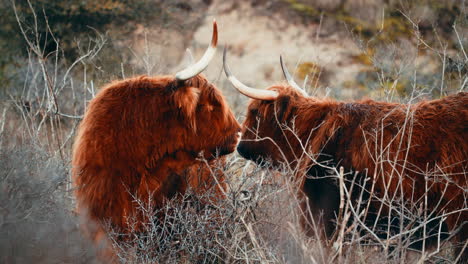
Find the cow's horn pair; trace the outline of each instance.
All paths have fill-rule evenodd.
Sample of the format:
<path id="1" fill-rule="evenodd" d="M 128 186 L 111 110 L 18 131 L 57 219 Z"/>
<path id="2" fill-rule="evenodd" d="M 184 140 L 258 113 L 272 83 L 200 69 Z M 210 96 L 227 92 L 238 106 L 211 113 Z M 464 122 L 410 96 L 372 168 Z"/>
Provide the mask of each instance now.
<path id="1" fill-rule="evenodd" d="M 176 79 L 182 81 L 189 79 L 197 75 L 203 71 L 208 65 L 214 56 L 216 50 L 218 39 L 218 37 L 217 24 L 215 20 L 213 20 L 213 30 L 211 43 L 200 60 L 199 61 L 176 73 L 175 76 Z"/>
<path id="2" fill-rule="evenodd" d="M 229 67 L 226 62 L 226 46 L 223 52 L 223 65 L 225 73 L 228 79 L 235 88 L 241 93 L 251 98 L 261 100 L 275 100 L 279 95 L 279 93 L 275 91 L 257 89 L 249 87 L 240 82 L 237 78 L 232 75 Z M 290 85 L 297 90 L 304 96 L 308 96 L 308 94 L 295 82 L 286 68 L 284 64 L 281 55 L 280 57 L 280 61 L 284 76 Z"/>

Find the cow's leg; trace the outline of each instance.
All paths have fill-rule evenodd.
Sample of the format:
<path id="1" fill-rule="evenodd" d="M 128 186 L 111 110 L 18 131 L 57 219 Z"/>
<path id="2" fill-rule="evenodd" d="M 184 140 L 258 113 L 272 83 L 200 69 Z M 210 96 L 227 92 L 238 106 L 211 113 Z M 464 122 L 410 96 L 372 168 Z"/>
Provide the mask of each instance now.
<path id="1" fill-rule="evenodd" d="M 304 181 L 303 190 L 304 194 L 307 196 L 308 200 L 303 200 L 302 209 L 306 217 L 310 217 L 311 214 L 312 219 L 304 219 L 305 222 L 313 220 L 315 222 L 309 224 L 304 223 L 308 235 L 317 235 L 328 238 L 331 238 L 336 228 L 336 216 L 338 215 L 339 207 L 339 189 L 331 178 L 309 178 Z M 314 228 L 313 223 L 316 224 Z"/>

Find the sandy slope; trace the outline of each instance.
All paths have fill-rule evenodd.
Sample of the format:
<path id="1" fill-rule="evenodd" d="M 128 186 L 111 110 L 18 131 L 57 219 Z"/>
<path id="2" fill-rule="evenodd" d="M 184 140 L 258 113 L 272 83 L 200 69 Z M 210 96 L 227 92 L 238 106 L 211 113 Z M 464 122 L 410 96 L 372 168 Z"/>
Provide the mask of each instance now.
<path id="1" fill-rule="evenodd" d="M 293 24 L 278 15 L 267 16 L 258 14 L 249 4 L 242 4 L 235 5 L 221 1 L 214 1 L 202 18 L 201 25 L 191 34 L 183 34 L 179 31 L 141 28 L 135 32 L 132 42 L 132 48 L 136 54 L 133 62 L 150 74 L 174 72 L 181 68 L 185 63 L 184 58 L 185 48 L 190 48 L 196 59 L 201 57 L 210 41 L 213 17 L 217 20 L 219 27 L 219 52 L 204 74 L 229 94 L 232 88 L 226 83 L 226 79 L 222 71 L 222 49 L 225 44 L 229 45 L 228 60 L 234 74 L 245 83 L 252 86 L 262 88 L 283 81 L 279 60 L 280 53 L 282 54 L 290 71 L 294 73 L 300 63 L 311 62 L 320 65 L 323 70 L 319 83 L 309 84 L 309 87 L 318 87 L 318 94 L 324 94 L 327 87 L 335 89 L 335 93 L 344 98 L 353 96 L 352 90 L 337 89 L 344 81 L 354 79 L 355 75 L 362 67 L 352 62 L 349 55 L 361 53 L 351 38 L 337 33 L 324 36 L 320 31 L 320 25 L 316 24 L 309 25 Z M 296 76 L 297 82 L 302 84 L 303 80 Z M 231 96 L 229 100 L 236 105 Z"/>
<path id="2" fill-rule="evenodd" d="M 199 57 L 209 42 L 209 37 L 211 30 L 211 24 L 214 17 L 218 20 L 220 35 L 220 45 L 229 44 L 228 60 L 231 67 L 236 76 L 247 84 L 261 88 L 283 81 L 279 60 L 280 53 L 282 54 L 290 71 L 294 72 L 298 64 L 306 62 L 312 62 L 321 66 L 325 72 L 317 86 L 322 87 L 337 87 L 346 80 L 353 79 L 361 67 L 351 62 L 349 56 L 361 52 L 351 39 L 336 34 L 332 34 L 325 37 L 319 37 L 320 25 L 304 25 L 292 24 L 277 15 L 268 16 L 260 16 L 247 4 L 242 4 L 232 10 L 229 4 L 215 3 L 211 7 L 205 20 L 195 33 L 190 48 L 194 50 L 195 57 Z M 209 77 L 216 78 L 222 66 L 220 51 L 219 56 L 206 72 Z M 297 82 L 302 84 L 302 79 L 296 77 Z"/>

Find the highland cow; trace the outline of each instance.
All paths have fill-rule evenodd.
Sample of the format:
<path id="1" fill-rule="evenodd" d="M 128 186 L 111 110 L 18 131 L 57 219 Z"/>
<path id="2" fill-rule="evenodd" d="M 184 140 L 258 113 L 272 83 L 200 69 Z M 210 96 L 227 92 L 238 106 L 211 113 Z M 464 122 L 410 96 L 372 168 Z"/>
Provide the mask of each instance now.
<path id="1" fill-rule="evenodd" d="M 358 195 L 364 192 L 363 199 L 369 202 L 369 209 L 365 222 L 371 224 L 384 219 L 386 223 L 397 224 L 399 214 L 389 209 L 391 205 L 381 202 L 392 199 L 418 210 L 426 208 L 425 214 L 429 216 L 428 227 L 439 229 L 439 223 L 443 222 L 441 229 L 445 237 L 452 234 L 454 242 L 461 242 L 460 251 L 468 236 L 467 182 L 468 160 L 468 93 L 462 92 L 436 100 L 424 101 L 414 104 L 403 104 L 364 100 L 352 102 L 342 102 L 308 96 L 294 81 L 281 60 L 281 65 L 288 84 L 271 86 L 265 90 L 254 89 L 243 84 L 232 75 L 226 63 L 226 49 L 222 58 L 226 75 L 239 92 L 253 99 L 248 106 L 246 118 L 242 126 L 242 139 L 236 150 L 245 158 L 259 162 L 270 161 L 274 166 L 283 165 L 299 169 L 296 178 L 300 183 L 300 196 L 308 198 L 303 200 L 301 205 L 304 215 L 310 210 L 314 216 L 303 219 L 303 225 L 309 235 L 316 232 L 309 223 L 313 220 L 320 223 L 322 235 L 330 239 L 336 230 L 340 201 L 340 189 L 336 177 L 332 177 L 331 168 L 343 167 L 347 173 L 344 178 L 348 185 L 348 190 L 353 190 L 350 201 L 355 204 Z M 419 247 L 415 241 L 412 246 Z"/>
<path id="2" fill-rule="evenodd" d="M 128 220 L 135 216 L 141 222 L 135 198 L 151 202 L 155 209 L 161 208 L 166 200 L 185 193 L 189 186 L 198 191 L 204 191 L 213 187 L 208 170 L 198 159 L 202 157 L 211 162 L 217 158 L 235 151 L 239 138 L 240 126 L 219 90 L 204 77 L 199 74 L 205 69 L 215 53 L 217 42 L 217 25 L 214 21 L 211 44 L 201 59 L 173 76 L 160 76 L 154 77 L 142 76 L 113 82 L 102 89 L 91 102 L 80 125 L 73 149 L 72 168 L 73 182 L 76 188 L 77 207 L 79 212 L 85 214 L 98 223 L 109 222 L 110 226 L 124 233 L 135 227 L 128 227 Z M 106 236 L 101 227 L 91 234 L 98 240 Z M 202 178 L 193 175 L 198 168 L 202 168 Z"/>

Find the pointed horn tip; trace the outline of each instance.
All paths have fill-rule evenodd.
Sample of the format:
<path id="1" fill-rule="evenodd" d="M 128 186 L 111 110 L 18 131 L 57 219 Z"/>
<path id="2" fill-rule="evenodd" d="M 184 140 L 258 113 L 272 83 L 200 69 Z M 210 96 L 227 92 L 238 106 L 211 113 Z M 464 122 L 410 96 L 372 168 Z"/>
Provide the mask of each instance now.
<path id="1" fill-rule="evenodd" d="M 216 19 L 213 19 L 213 32 L 211 44 L 212 47 L 216 47 L 217 46 L 218 38 L 218 31 Z"/>
<path id="2" fill-rule="evenodd" d="M 213 24 L 213 28 L 211 44 L 207 49 L 200 60 L 196 62 L 192 65 L 180 71 L 175 74 L 175 78 L 180 81 L 186 80 L 202 72 L 208 65 L 211 60 L 212 60 L 215 53 L 218 39 L 217 25 L 215 21 Z"/>
<path id="3" fill-rule="evenodd" d="M 302 93 L 304 96 L 308 96 L 303 87 L 300 87 L 294 80 L 292 76 L 289 72 L 283 60 L 281 54 L 280 56 L 280 62 L 283 73 L 284 76 L 289 85 L 291 86 Z"/>
<path id="4" fill-rule="evenodd" d="M 227 51 L 227 45 L 226 45 L 223 50 L 223 68 L 225 73 L 228 79 L 231 75 L 232 75 L 228 65 L 227 65 L 226 61 L 227 61 L 226 59 L 227 55 L 226 57 Z"/>
<path id="5" fill-rule="evenodd" d="M 282 58 L 282 55 L 280 55 L 280 64 L 282 69 L 283 75 L 288 82 L 289 84 L 291 77 L 288 70 L 287 69 L 286 64 L 285 66 L 284 62 Z"/>

